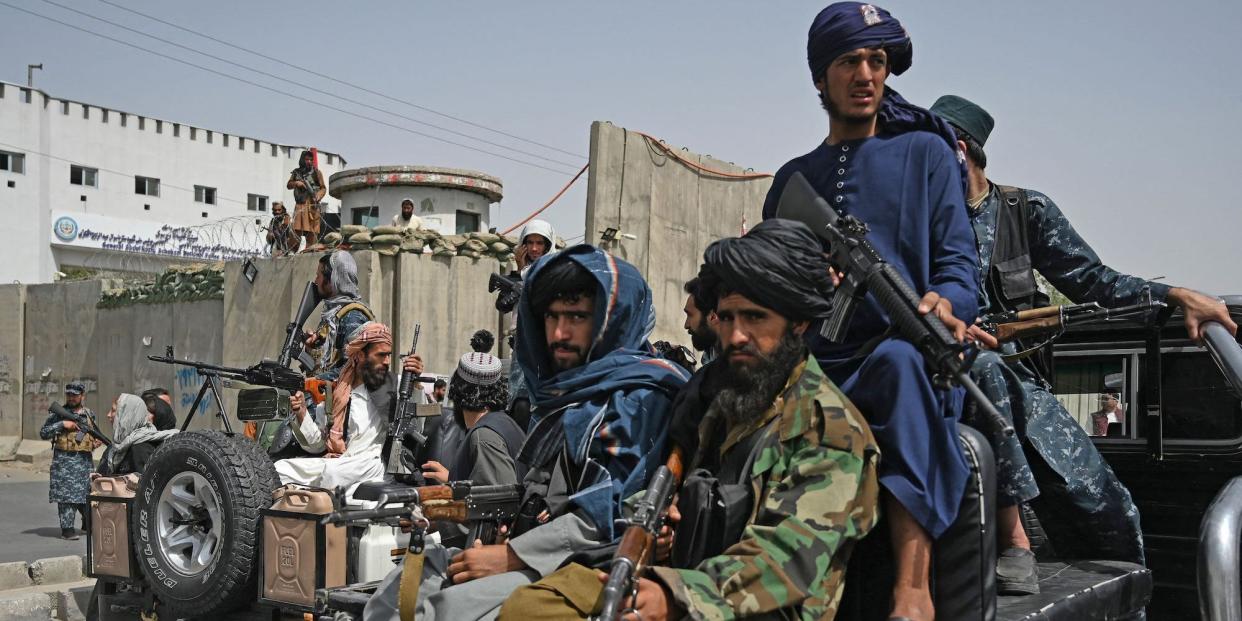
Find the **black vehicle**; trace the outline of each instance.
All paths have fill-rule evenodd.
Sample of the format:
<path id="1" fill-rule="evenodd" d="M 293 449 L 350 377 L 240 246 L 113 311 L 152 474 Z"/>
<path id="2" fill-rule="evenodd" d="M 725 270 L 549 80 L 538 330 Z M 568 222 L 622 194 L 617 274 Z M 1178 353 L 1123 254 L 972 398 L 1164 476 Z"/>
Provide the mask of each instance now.
<path id="1" fill-rule="evenodd" d="M 1122 321 L 1069 329 L 1055 344 L 1054 394 L 1091 430 L 1089 416 L 1102 394 L 1118 394 L 1125 413 L 1094 441 L 1122 482 L 1129 488 L 1140 512 L 1148 566 L 1153 574 L 1154 592 L 1148 607 L 1148 619 L 1236 619 L 1242 612 L 1239 576 L 1239 518 L 1242 514 L 1242 481 L 1230 484 L 1242 471 L 1242 378 L 1227 375 L 1213 356 L 1223 356 L 1242 363 L 1242 349 L 1217 346 L 1210 351 L 1189 341 L 1180 312 L 1174 312 L 1158 331 Z M 1225 298 L 1233 320 L 1242 324 L 1242 295 Z M 1232 338 L 1218 330 L 1216 337 Z"/>

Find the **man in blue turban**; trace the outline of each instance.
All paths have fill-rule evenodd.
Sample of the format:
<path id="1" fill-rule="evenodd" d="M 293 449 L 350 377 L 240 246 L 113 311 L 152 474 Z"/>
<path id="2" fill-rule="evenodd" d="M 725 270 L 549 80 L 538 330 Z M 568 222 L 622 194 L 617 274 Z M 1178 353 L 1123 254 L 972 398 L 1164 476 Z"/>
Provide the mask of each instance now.
<path id="1" fill-rule="evenodd" d="M 777 173 L 764 205 L 764 218 L 773 218 L 787 180 L 799 171 L 835 209 L 868 223 L 870 243 L 924 296 L 919 310 L 935 314 L 960 336 L 976 317 L 978 284 L 974 237 L 964 203 L 962 163 L 956 158 L 954 134 L 943 120 L 908 102 L 885 84 L 890 74 L 902 74 L 912 63 L 912 44 L 903 26 L 885 10 L 869 3 L 838 2 L 819 12 L 810 29 L 807 50 L 812 79 L 829 119 L 829 134 L 810 152 L 787 163 Z M 935 617 L 928 586 L 932 542 L 955 520 L 969 472 L 955 431 L 962 399 L 960 393 L 935 388 L 918 351 L 908 342 L 889 336 L 889 321 L 878 305 L 869 295 L 840 342 L 830 342 L 809 330 L 809 344 L 820 365 L 860 409 L 870 425 L 883 453 L 879 471 L 896 566 L 892 616 L 920 620 Z"/>

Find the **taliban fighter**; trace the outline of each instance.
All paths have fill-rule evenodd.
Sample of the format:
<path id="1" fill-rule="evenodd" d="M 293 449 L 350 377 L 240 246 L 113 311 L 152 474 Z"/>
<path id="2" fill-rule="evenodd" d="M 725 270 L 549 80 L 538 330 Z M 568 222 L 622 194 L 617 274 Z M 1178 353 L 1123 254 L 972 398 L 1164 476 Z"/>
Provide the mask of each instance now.
<path id="1" fill-rule="evenodd" d="M 694 619 L 775 618 L 819 619 L 835 617 L 851 549 L 876 523 L 879 493 L 877 474 L 878 449 L 863 417 L 823 372 L 802 339 L 813 319 L 827 315 L 831 282 L 815 236 L 803 224 L 778 219 L 763 222 L 743 237 L 720 240 L 707 248 L 699 280 L 701 297 L 715 310 L 722 349 L 721 360 L 726 385 L 704 411 L 676 413 L 699 420 L 700 447 L 691 462 L 692 473 L 669 517 L 678 518 L 671 565 L 655 567 L 649 577 L 638 580 L 636 600 L 622 605 L 644 621 L 686 617 Z M 499 619 L 579 619 L 597 613 L 602 573 L 574 563 L 540 582 L 518 589 L 503 608 Z M 713 481 L 718 489 L 738 490 L 741 502 L 706 503 L 726 506 L 725 528 L 713 542 L 703 514 L 691 488 Z"/>
<path id="2" fill-rule="evenodd" d="M 681 367 L 651 355 L 646 341 L 655 324 L 651 290 L 634 266 L 590 245 L 578 245 L 536 262 L 525 276 L 525 291 L 518 305 L 517 364 L 522 366 L 532 400 L 532 424 L 518 461 L 528 466 L 523 514 L 538 517 L 529 524 L 518 521 L 506 543 L 474 546 L 464 551 L 427 545 L 416 616 L 420 621 L 442 619 L 461 621 L 493 617 L 511 591 L 556 571 L 573 553 L 590 552 L 614 541 L 621 534 L 613 525 L 620 516 L 621 500 L 639 492 L 662 461 L 672 398 L 686 381 Z M 400 566 L 382 581 L 363 613 L 365 621 L 387 621 L 399 618 Z"/>
<path id="3" fill-rule="evenodd" d="M 903 26 L 885 10 L 869 3 L 838 2 L 818 13 L 809 31 L 807 51 L 812 80 L 828 114 L 829 134 L 814 150 L 787 163 L 777 173 L 764 205 L 764 218 L 773 217 L 788 179 L 799 171 L 838 212 L 855 216 L 870 227 L 868 239 L 923 297 L 918 311 L 937 315 L 960 340 L 977 315 L 977 264 L 972 233 L 963 198 L 963 169 L 955 154 L 955 137 L 945 121 L 910 103 L 885 84 L 890 74 L 899 75 L 912 65 L 912 43 Z M 889 319 L 870 295 L 853 314 L 853 320 L 840 343 L 812 334 L 810 348 L 827 375 L 843 389 L 869 422 L 884 455 L 879 468 L 896 569 L 892 615 L 918 621 L 935 617 L 929 587 L 932 544 L 956 518 L 969 472 L 956 431 L 963 393 L 936 389 L 919 353 L 909 342 L 889 336 Z"/>

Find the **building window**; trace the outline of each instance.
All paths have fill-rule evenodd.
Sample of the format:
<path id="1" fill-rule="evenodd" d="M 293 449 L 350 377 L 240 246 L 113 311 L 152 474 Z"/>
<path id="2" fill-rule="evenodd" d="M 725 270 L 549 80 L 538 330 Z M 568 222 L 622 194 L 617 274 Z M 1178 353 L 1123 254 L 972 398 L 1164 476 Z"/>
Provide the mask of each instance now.
<path id="1" fill-rule="evenodd" d="M 228 147 L 229 145 L 229 135 L 227 134 L 222 134 L 222 146 L 224 147 Z"/>
<path id="2" fill-rule="evenodd" d="M 141 130 L 145 130 L 145 117 L 140 116 L 138 119 L 138 128 L 141 132 Z"/>
<path id="3" fill-rule="evenodd" d="M 260 153 L 260 144 L 258 140 L 254 140 L 253 143 L 253 150 L 256 154 Z"/>
<path id="4" fill-rule="evenodd" d="M 101 119 L 102 119 L 102 123 L 108 123 L 109 115 L 109 110 L 105 109 L 101 109 L 102 114 Z"/>
<path id="5" fill-rule="evenodd" d="M 271 147 L 271 156 L 273 157 L 277 157 L 278 155 L 278 147 L 276 144 L 272 144 Z"/>
<path id="6" fill-rule="evenodd" d="M 173 126 L 173 136 L 175 137 L 179 137 L 180 135 L 180 124 L 174 123 Z"/>
<path id="7" fill-rule="evenodd" d="M 459 210 L 456 213 L 456 234 L 466 234 L 480 231 L 479 227 L 480 221 L 480 214 Z"/>
<path id="8" fill-rule="evenodd" d="M 68 115 L 69 113 L 69 102 L 67 101 L 62 101 L 61 104 L 62 114 L 64 115 Z"/>
<path id="9" fill-rule="evenodd" d="M 25 156 L 24 154 L 10 152 L 0 151 L 0 170 L 21 174 L 24 174 L 25 170 L 24 162 Z"/>
<path id="10" fill-rule="evenodd" d="M 74 185 L 93 187 L 98 187 L 97 178 L 97 169 L 74 165 L 70 166 L 70 183 Z"/>
<path id="11" fill-rule="evenodd" d="M 213 132 L 207 129 L 206 134 L 206 142 L 210 145 L 213 141 Z"/>
<path id="12" fill-rule="evenodd" d="M 120 113 L 120 123 L 121 127 L 126 127 L 127 125 L 127 120 L 128 114 L 124 113 Z"/>
<path id="13" fill-rule="evenodd" d="M 238 137 L 238 146 L 239 150 L 244 150 L 245 143 L 245 139 L 242 137 Z"/>
<path id="14" fill-rule="evenodd" d="M 1 83 L 0 84 L 0 99 L 4 98 L 5 85 Z"/>
<path id="15" fill-rule="evenodd" d="M 160 180 L 155 178 L 151 178 L 139 176 L 135 176 L 135 193 L 140 195 L 159 196 L 159 192 Z"/>
<path id="16" fill-rule="evenodd" d="M 355 225 L 360 225 L 370 227 L 379 226 L 379 210 L 378 206 L 372 206 L 370 207 L 361 207 L 352 209 L 351 218 L 351 223 Z"/>
<path id="17" fill-rule="evenodd" d="M 265 212 L 267 211 L 268 197 L 266 196 L 254 194 L 248 194 L 247 209 L 251 211 Z"/>
<path id="18" fill-rule="evenodd" d="M 194 186 L 195 196 L 195 201 L 201 203 L 212 205 L 216 205 L 216 189 L 209 187 L 196 185 Z"/>
<path id="19" fill-rule="evenodd" d="M 31 103 L 31 90 L 28 88 L 21 88 L 21 99 L 22 103 Z"/>
<path id="20" fill-rule="evenodd" d="M 84 104 L 82 107 L 83 115 L 83 119 L 89 119 L 89 106 L 88 106 Z"/>
<path id="21" fill-rule="evenodd" d="M 334 163 L 335 157 L 333 154 L 329 153 L 330 154 L 326 154 L 326 161 L 327 165 L 333 165 Z"/>
<path id="22" fill-rule="evenodd" d="M 190 138 L 192 141 L 196 140 L 197 136 L 197 129 L 192 127 L 190 129 Z"/>
<path id="23" fill-rule="evenodd" d="M 157 134 L 162 134 L 162 130 L 163 122 L 159 120 L 156 120 L 155 125 L 155 130 Z"/>

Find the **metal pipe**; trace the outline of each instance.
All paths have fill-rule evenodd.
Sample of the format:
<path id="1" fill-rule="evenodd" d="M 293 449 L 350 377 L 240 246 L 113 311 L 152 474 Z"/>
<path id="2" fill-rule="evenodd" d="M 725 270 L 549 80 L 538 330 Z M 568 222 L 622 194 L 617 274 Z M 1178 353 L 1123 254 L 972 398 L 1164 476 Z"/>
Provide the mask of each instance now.
<path id="1" fill-rule="evenodd" d="M 1242 541 L 1242 477 L 1235 477 L 1219 492 L 1205 514 L 1201 524 L 1198 548 L 1197 581 L 1201 615 L 1204 621 L 1242 621 L 1242 574 L 1240 548 Z"/>
<path id="2" fill-rule="evenodd" d="M 28 88 L 33 88 L 33 71 L 36 69 L 42 70 L 43 68 L 42 62 L 39 64 L 28 64 L 27 69 L 27 76 L 28 74 L 27 84 Z"/>

